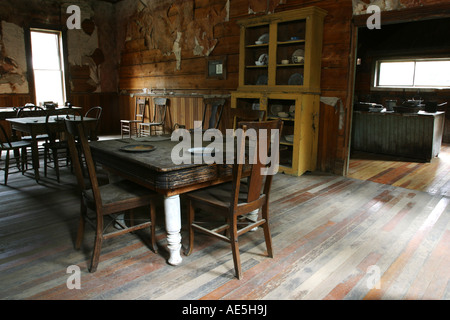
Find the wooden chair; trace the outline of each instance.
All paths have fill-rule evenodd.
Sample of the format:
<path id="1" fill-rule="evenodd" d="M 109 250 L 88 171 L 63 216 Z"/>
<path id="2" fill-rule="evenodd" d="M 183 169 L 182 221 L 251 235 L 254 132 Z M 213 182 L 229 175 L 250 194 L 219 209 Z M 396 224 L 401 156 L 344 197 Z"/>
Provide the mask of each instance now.
<path id="1" fill-rule="evenodd" d="M 25 172 L 25 166 L 27 154 L 26 147 L 31 147 L 31 143 L 27 141 L 17 141 L 11 142 L 3 126 L 0 123 L 0 158 L 3 151 L 6 151 L 5 162 L 5 167 L 0 169 L 5 171 L 4 176 L 4 185 L 7 185 L 8 176 L 10 172 L 8 171 L 11 167 L 10 162 L 10 151 L 14 151 L 15 164 L 19 170 L 23 173 Z"/>
<path id="2" fill-rule="evenodd" d="M 154 109 L 153 116 L 150 122 L 145 122 L 139 123 L 139 136 L 148 136 L 152 135 L 152 129 L 153 127 L 156 131 L 156 127 L 162 126 L 162 131 L 164 134 L 165 130 L 164 128 L 167 111 L 168 98 L 154 98 L 153 101 L 154 105 Z"/>
<path id="3" fill-rule="evenodd" d="M 148 98 L 136 98 L 136 101 L 134 113 L 134 119 L 130 120 L 120 120 L 121 124 L 121 136 L 123 139 L 124 135 L 127 135 L 131 138 L 132 135 L 138 136 L 138 123 L 140 123 L 144 122 L 145 118 L 146 106 L 147 108 L 148 102 Z"/>
<path id="4" fill-rule="evenodd" d="M 58 184 L 60 181 L 60 160 L 65 160 L 65 166 L 69 166 L 70 160 L 68 145 L 66 140 L 64 136 L 60 132 L 56 132 L 52 130 L 51 126 L 49 126 L 49 122 L 52 117 L 56 116 L 62 120 L 77 117 L 81 117 L 80 113 L 74 109 L 66 109 L 55 115 L 51 115 L 49 112 L 46 117 L 46 129 L 48 137 L 47 141 L 43 143 L 44 151 L 44 174 L 47 178 L 48 168 L 53 161 L 53 167 L 55 170 Z"/>
<path id="5" fill-rule="evenodd" d="M 187 194 L 189 234 L 189 246 L 185 255 L 190 255 L 193 249 L 194 241 L 194 229 L 216 237 L 231 244 L 236 275 L 238 279 L 242 278 L 238 240 L 239 236 L 259 226 L 263 227 L 268 256 L 273 257 L 272 245 L 269 224 L 269 196 L 272 180 L 272 175 L 263 175 L 262 170 L 266 159 L 259 159 L 258 152 L 254 152 L 255 159 L 247 159 L 247 166 L 252 163 L 249 175 L 245 180 L 246 174 L 244 162 L 245 135 L 237 136 L 237 154 L 232 172 L 233 177 L 232 182 L 197 190 Z M 240 122 L 244 131 L 255 128 L 257 135 L 257 147 L 266 144 L 269 151 L 270 141 L 270 135 L 275 130 L 282 130 L 282 120 L 276 120 L 265 122 Z M 201 209 L 207 216 L 220 215 L 225 217 L 226 224 L 215 227 L 214 225 L 210 228 L 195 221 L 195 209 Z M 260 209 L 261 217 L 252 222 L 244 216 L 254 212 Z M 260 129 L 267 129 L 267 136 L 258 134 Z M 241 227 L 241 222 L 247 222 L 245 226 Z M 221 233 L 227 231 L 226 236 Z"/>
<path id="6" fill-rule="evenodd" d="M 265 117 L 265 111 L 263 110 L 250 110 L 239 108 L 231 108 L 229 111 L 229 122 L 227 128 L 232 129 L 236 129 L 239 122 L 244 121 L 264 121 Z"/>
<path id="7" fill-rule="evenodd" d="M 46 109 L 45 111 L 42 107 L 31 105 L 26 105 L 26 106 L 18 108 L 17 110 L 16 117 L 19 118 L 27 116 L 27 112 L 30 116 L 46 115 Z M 49 137 L 48 134 L 38 134 L 40 135 L 36 135 L 36 140 L 38 144 L 38 152 L 40 159 L 44 153 L 45 150 L 42 144 L 47 141 Z M 31 143 L 32 141 L 32 136 L 28 135 L 21 135 L 20 138 L 21 140 L 26 141 Z M 28 150 L 30 154 L 31 152 L 31 147 L 26 150 Z M 32 111 L 36 111 L 38 112 L 31 113 L 29 112 Z M 24 164 L 28 167 L 28 163 Z"/>
<path id="8" fill-rule="evenodd" d="M 220 98 L 204 98 L 203 101 L 204 106 L 203 113 L 202 124 L 201 131 L 205 131 L 208 129 L 218 129 L 220 124 L 225 103 L 226 103 L 226 99 Z M 201 129 L 199 128 L 195 128 L 190 130 L 192 132 L 195 130 Z M 206 120 L 207 115 L 209 110 L 209 117 L 207 121 Z"/>
<path id="9" fill-rule="evenodd" d="M 89 131 L 87 132 L 86 133 L 89 141 L 94 141 L 98 140 L 98 135 L 97 137 L 98 132 L 98 128 L 100 121 L 100 120 L 102 113 L 102 107 L 98 106 L 90 108 L 85 114 L 85 117 L 96 118 L 97 120 L 94 128 L 90 130 L 90 126 L 85 128 L 87 131 L 89 127 Z"/>
<path id="10" fill-rule="evenodd" d="M 155 223 L 155 207 L 154 200 L 157 194 L 149 189 L 140 186 L 130 181 L 125 180 L 100 186 L 97 179 L 97 175 L 88 140 L 84 132 L 83 126 L 82 122 L 66 120 L 68 143 L 75 173 L 80 191 L 81 211 L 80 221 L 75 245 L 76 249 L 80 249 L 82 243 L 86 222 L 92 225 L 96 231 L 94 246 L 89 271 L 96 272 L 99 261 L 103 240 L 145 228 L 150 228 L 151 235 L 150 246 L 153 251 L 156 251 Z M 77 144 L 81 145 L 81 151 L 84 156 L 88 170 L 90 185 L 86 184 L 83 175 L 78 152 Z M 142 222 L 137 219 L 134 219 L 133 210 L 142 207 L 149 207 L 149 220 Z M 128 225 L 117 220 L 118 215 L 126 211 L 130 211 L 130 220 Z M 119 225 L 120 229 L 110 232 L 106 229 L 113 224 Z M 107 224 L 107 218 L 111 218 L 111 223 Z M 91 211 L 95 214 L 90 215 Z"/>

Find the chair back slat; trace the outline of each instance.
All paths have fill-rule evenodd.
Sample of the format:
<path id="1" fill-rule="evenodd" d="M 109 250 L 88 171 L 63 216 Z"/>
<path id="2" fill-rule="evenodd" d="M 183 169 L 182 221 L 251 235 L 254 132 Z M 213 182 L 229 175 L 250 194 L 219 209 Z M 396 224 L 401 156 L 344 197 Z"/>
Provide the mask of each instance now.
<path id="1" fill-rule="evenodd" d="M 272 175 L 265 172 L 264 169 L 269 166 L 267 153 L 271 150 L 271 138 L 277 129 L 279 134 L 282 129 L 282 120 L 275 120 L 273 121 L 247 122 L 238 123 L 245 133 L 237 136 L 237 162 L 233 167 L 233 190 L 234 194 L 232 206 L 237 207 L 240 187 L 240 181 L 243 176 L 245 167 L 243 163 L 251 164 L 251 171 L 248 179 L 247 204 L 256 201 L 260 198 L 262 193 L 265 194 L 269 192 L 272 179 Z M 248 148 L 245 147 L 245 141 L 247 135 L 249 139 Z M 246 148 L 248 152 L 244 160 L 243 148 Z M 272 148 L 272 152 L 278 152 L 277 148 Z M 265 148 L 265 150 L 260 150 L 260 148 Z"/>
<path id="2" fill-rule="evenodd" d="M 166 115 L 167 111 L 167 98 L 156 98 L 153 100 L 154 104 L 154 110 L 153 119 L 151 119 L 151 122 L 157 124 L 164 124 L 165 122 Z"/>
<path id="3" fill-rule="evenodd" d="M 148 104 L 148 99 L 144 98 L 136 98 L 135 111 L 134 120 L 142 121 L 143 122 L 145 118 L 146 110 L 146 108 Z"/>
<path id="4" fill-rule="evenodd" d="M 12 146 L 10 140 L 6 131 L 2 124 L 0 122 L 0 134 L 1 132 L 0 141 L 0 145 L 2 149 L 7 148 L 12 148 Z"/>
<path id="5" fill-rule="evenodd" d="M 79 150 L 81 151 L 87 166 L 90 183 L 97 209 L 101 207 L 101 199 L 97 177 L 95 167 L 87 137 L 85 131 L 83 122 L 81 118 L 81 121 L 67 120 L 65 121 L 67 137 L 67 141 L 68 143 L 72 161 L 78 184 L 83 193 L 89 189 L 84 180 L 82 166 L 80 161 L 81 157 Z M 80 148 L 77 148 L 77 141 L 79 144 Z"/>
<path id="6" fill-rule="evenodd" d="M 218 129 L 221 120 L 224 107 L 226 100 L 222 98 L 206 98 L 202 101 L 204 101 L 204 108 L 202 124 L 202 129 L 204 130 L 213 128 Z M 209 118 L 206 122 L 206 117 L 208 113 L 208 107 L 209 105 Z"/>

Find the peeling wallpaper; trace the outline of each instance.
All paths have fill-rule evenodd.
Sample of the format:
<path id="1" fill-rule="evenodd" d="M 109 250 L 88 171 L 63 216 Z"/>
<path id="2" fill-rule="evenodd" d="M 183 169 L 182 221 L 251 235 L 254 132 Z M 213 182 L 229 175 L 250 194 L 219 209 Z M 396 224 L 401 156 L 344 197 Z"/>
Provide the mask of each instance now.
<path id="1" fill-rule="evenodd" d="M 116 53 L 116 32 L 114 10 L 114 6 L 107 2 L 88 0 L 0 0 L 0 94 L 20 93 L 24 94 L 29 93 L 28 78 L 25 44 L 25 31 L 28 26 L 45 25 L 58 26 L 65 29 L 66 21 L 69 16 L 66 12 L 68 5 L 76 5 L 80 7 L 82 29 L 67 30 L 67 44 L 69 75 L 72 67 L 81 67 L 77 70 L 88 70 L 86 75 L 74 80 L 71 76 L 69 85 L 74 92 L 117 92 L 117 71 L 118 57 Z"/>
<path id="2" fill-rule="evenodd" d="M 177 71 L 181 68 L 182 54 L 183 50 L 190 50 L 194 56 L 208 56 L 216 46 L 218 40 L 214 38 L 213 32 L 215 25 L 229 20 L 229 12 L 230 0 L 224 1 L 223 7 L 216 11 L 213 7 L 209 8 L 205 19 L 195 19 L 194 10 L 194 0 L 177 0 L 172 2 L 164 1 L 141 1 L 142 5 L 137 8 L 137 12 L 131 14 L 130 18 L 128 19 L 126 41 L 135 39 L 144 38 L 146 48 L 159 50 L 164 55 L 174 55 L 177 62 L 176 67 Z"/>
<path id="3" fill-rule="evenodd" d="M 0 93 L 28 93 L 27 67 L 25 51 L 24 32 L 22 28 L 12 23 L 1 21 L 0 38 Z"/>

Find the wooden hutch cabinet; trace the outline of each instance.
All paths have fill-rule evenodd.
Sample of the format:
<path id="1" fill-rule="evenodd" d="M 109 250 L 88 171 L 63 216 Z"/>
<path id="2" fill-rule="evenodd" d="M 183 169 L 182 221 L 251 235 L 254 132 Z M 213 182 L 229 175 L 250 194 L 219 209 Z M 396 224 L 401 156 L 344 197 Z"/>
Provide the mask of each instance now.
<path id="1" fill-rule="evenodd" d="M 316 7 L 309 7 L 239 20 L 240 30 L 239 85 L 236 91 L 231 93 L 231 108 L 237 108 L 266 110 L 266 120 L 280 118 L 284 121 L 280 144 L 280 172 L 296 175 L 300 175 L 307 171 L 315 170 L 317 158 L 318 124 L 320 97 L 320 82 L 322 47 L 323 23 L 326 11 Z"/>

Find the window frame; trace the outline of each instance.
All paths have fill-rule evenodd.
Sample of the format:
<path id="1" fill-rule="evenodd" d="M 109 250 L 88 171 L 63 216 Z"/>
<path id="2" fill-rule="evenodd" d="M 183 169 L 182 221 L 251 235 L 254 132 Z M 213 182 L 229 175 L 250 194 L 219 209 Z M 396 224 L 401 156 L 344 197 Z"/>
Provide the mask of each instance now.
<path id="1" fill-rule="evenodd" d="M 449 90 L 450 86 L 416 86 L 414 83 L 415 82 L 416 64 L 417 62 L 438 61 L 446 61 L 450 62 L 450 57 L 407 57 L 403 58 L 376 58 L 374 62 L 371 82 L 371 90 L 384 90 L 382 91 L 390 90 L 412 90 L 416 91 L 419 90 L 424 91 L 445 90 Z M 380 72 L 380 64 L 387 62 L 414 62 L 414 68 L 413 85 L 411 86 L 403 86 L 399 85 L 395 86 L 379 86 Z"/>
<path id="2" fill-rule="evenodd" d="M 29 90 L 30 100 L 34 101 L 37 106 L 39 103 L 36 96 L 36 90 L 33 61 L 32 49 L 31 36 L 31 32 L 34 31 L 55 33 L 59 33 L 60 39 L 60 56 L 62 60 L 61 64 L 62 68 L 63 96 L 64 102 L 69 100 L 69 96 L 71 95 L 68 59 L 67 44 L 67 30 L 58 26 L 53 25 L 37 24 L 32 24 L 26 28 L 27 34 L 25 38 L 25 45 L 27 54 L 28 76 Z"/>

